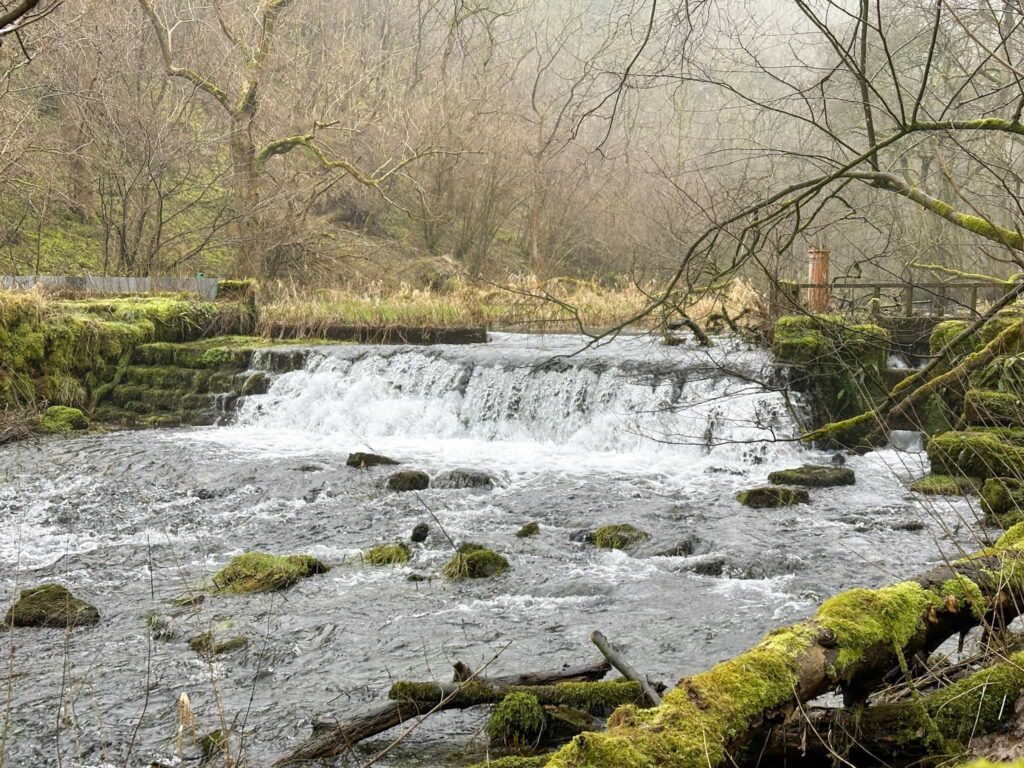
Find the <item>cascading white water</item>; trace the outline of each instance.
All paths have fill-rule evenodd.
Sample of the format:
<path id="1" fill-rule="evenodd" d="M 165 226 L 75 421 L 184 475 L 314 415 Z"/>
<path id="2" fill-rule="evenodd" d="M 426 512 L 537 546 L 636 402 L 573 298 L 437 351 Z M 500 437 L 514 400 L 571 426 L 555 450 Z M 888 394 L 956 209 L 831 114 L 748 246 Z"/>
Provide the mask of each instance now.
<path id="1" fill-rule="evenodd" d="M 310 354 L 303 369 L 277 376 L 267 395 L 248 399 L 241 407 L 236 431 L 248 431 L 299 434 L 340 445 L 424 449 L 437 442 L 462 444 L 467 457 L 498 444 L 547 450 L 558 448 L 575 453 L 683 453 L 727 459 L 762 456 L 768 443 L 793 437 L 797 430 L 781 394 L 759 383 L 770 376 L 769 355 L 728 340 L 711 350 L 667 348 L 647 338 L 622 339 L 575 356 L 584 342 L 576 337 L 545 338 L 499 335 L 487 347 L 377 348 L 337 347 Z"/>

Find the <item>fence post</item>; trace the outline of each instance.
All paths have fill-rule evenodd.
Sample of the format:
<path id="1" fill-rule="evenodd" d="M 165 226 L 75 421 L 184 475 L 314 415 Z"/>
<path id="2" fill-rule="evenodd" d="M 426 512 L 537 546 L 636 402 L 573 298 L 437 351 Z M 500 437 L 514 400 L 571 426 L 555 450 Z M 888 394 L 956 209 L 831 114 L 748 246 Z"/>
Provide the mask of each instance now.
<path id="1" fill-rule="evenodd" d="M 821 313 L 826 311 L 828 306 L 830 297 L 829 276 L 829 251 L 825 249 L 813 248 L 808 249 L 808 282 L 810 286 L 808 293 L 808 310 L 813 313 Z"/>

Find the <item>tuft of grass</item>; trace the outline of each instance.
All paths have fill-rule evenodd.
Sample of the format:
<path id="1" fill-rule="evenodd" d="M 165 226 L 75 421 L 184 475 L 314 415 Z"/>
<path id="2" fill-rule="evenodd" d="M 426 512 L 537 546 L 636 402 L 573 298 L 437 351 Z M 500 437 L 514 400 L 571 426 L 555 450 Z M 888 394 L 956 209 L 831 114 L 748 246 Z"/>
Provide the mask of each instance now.
<path id="1" fill-rule="evenodd" d="M 363 558 L 366 563 L 372 566 L 377 566 L 398 565 L 408 563 L 410 558 L 410 551 L 408 546 L 403 543 L 395 543 L 376 546 L 367 551 L 363 554 Z"/>
<path id="2" fill-rule="evenodd" d="M 282 556 L 259 552 L 250 552 L 235 557 L 213 577 L 219 591 L 240 594 L 245 593 L 271 591 L 287 588 L 303 578 L 329 571 L 330 567 L 313 557 L 306 555 L 292 555 Z"/>
<path id="3" fill-rule="evenodd" d="M 442 575 L 451 582 L 468 578 L 486 578 L 499 575 L 507 571 L 510 566 L 506 558 L 490 549 L 476 543 L 465 543 L 460 545 L 457 552 L 445 565 L 442 569 Z"/>

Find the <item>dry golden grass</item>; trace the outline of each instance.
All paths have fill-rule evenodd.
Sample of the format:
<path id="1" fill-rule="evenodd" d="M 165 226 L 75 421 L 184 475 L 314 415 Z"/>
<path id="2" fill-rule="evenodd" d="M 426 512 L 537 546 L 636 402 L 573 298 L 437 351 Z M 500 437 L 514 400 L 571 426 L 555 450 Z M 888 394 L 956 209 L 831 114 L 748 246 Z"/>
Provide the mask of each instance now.
<path id="1" fill-rule="evenodd" d="M 377 285 L 355 292 L 337 289 L 322 289 L 310 294 L 294 286 L 272 286 L 262 294 L 259 329 L 264 333 L 281 324 L 301 330 L 302 334 L 313 337 L 330 325 L 373 327 L 415 326 L 436 327 L 476 327 L 528 331 L 570 331 L 614 328 L 632 319 L 653 302 L 657 290 L 626 283 L 610 286 L 565 277 L 544 281 L 530 276 L 517 278 L 502 286 L 474 284 L 462 279 L 453 279 L 441 290 L 427 290 L 403 286 L 396 290 Z M 746 281 L 737 280 L 713 292 L 703 292 L 694 300 L 681 303 L 691 318 L 705 323 L 725 311 L 731 319 L 742 315 L 747 325 L 760 315 L 764 300 Z M 678 310 L 661 307 L 631 325 L 639 329 L 656 329 L 678 318 Z"/>

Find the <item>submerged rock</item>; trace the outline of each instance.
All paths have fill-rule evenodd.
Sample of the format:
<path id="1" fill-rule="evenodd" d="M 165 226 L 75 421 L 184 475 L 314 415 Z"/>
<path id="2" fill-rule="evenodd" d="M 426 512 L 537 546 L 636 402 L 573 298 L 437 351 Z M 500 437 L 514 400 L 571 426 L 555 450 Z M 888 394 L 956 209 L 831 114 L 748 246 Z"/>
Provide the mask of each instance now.
<path id="1" fill-rule="evenodd" d="M 845 467 L 837 466 L 805 465 L 800 467 L 771 472 L 768 477 L 769 482 L 774 485 L 792 485 L 810 487 L 829 487 L 851 485 L 855 484 L 855 475 L 853 470 Z"/>
<path id="2" fill-rule="evenodd" d="M 39 424 L 39 429 L 43 432 L 53 434 L 64 434 L 76 431 L 87 429 L 90 421 L 80 409 L 64 406 L 50 406 L 44 413 Z"/>
<path id="3" fill-rule="evenodd" d="M 346 461 L 347 466 L 360 469 L 365 469 L 376 466 L 388 466 L 400 464 L 400 462 L 389 457 L 377 454 L 361 452 L 350 453 Z"/>
<path id="4" fill-rule="evenodd" d="M 189 641 L 189 647 L 199 653 L 208 656 L 220 655 L 244 648 L 248 645 L 248 639 L 242 636 L 231 637 L 221 641 L 214 636 L 213 632 L 208 631 L 192 637 Z"/>
<path id="5" fill-rule="evenodd" d="M 458 547 L 458 551 L 445 565 L 442 569 L 442 575 L 449 580 L 454 581 L 466 578 L 485 578 L 503 574 L 510 566 L 506 558 L 490 549 L 476 543 L 464 543 Z"/>
<path id="6" fill-rule="evenodd" d="M 91 605 L 75 597 L 63 585 L 49 583 L 23 590 L 18 599 L 5 615 L 4 625 L 8 627 L 35 627 L 64 628 L 79 625 L 89 625 L 98 623 L 100 619 L 99 611 Z"/>
<path id="7" fill-rule="evenodd" d="M 540 528 L 538 522 L 528 522 L 522 526 L 516 534 L 517 537 L 522 538 L 532 537 L 540 534 Z"/>
<path id="8" fill-rule="evenodd" d="M 251 552 L 235 557 L 212 578 L 219 591 L 234 593 L 247 593 L 279 590 L 293 585 L 303 578 L 328 572 L 330 567 L 314 557 L 299 554 L 283 556 L 259 552 Z"/>
<path id="9" fill-rule="evenodd" d="M 707 549 L 706 545 L 697 537 L 693 535 L 688 535 L 671 547 L 659 549 L 651 553 L 654 557 L 687 557 L 695 555 L 702 549 Z"/>
<path id="10" fill-rule="evenodd" d="M 606 549 L 616 549 L 623 550 L 649 539 L 650 535 L 630 524 L 614 524 L 600 527 L 584 536 L 587 542 L 599 548 Z"/>
<path id="11" fill-rule="evenodd" d="M 364 562 L 373 566 L 381 566 L 403 564 L 409 562 L 410 558 L 410 551 L 408 546 L 403 543 L 396 543 L 376 546 L 366 551 L 363 555 Z"/>
<path id="12" fill-rule="evenodd" d="M 432 487 L 444 489 L 492 489 L 496 483 L 494 476 L 486 472 L 468 469 L 455 469 L 438 474 L 432 481 Z"/>
<path id="13" fill-rule="evenodd" d="M 410 538 L 413 543 L 421 543 L 425 541 L 429 534 L 429 524 L 422 522 L 414 526 Z"/>
<path id="14" fill-rule="evenodd" d="M 427 489 L 430 484 L 430 479 L 426 472 L 415 470 L 407 470 L 394 473 L 388 478 L 386 486 L 389 490 L 400 492 L 418 491 Z"/>
<path id="15" fill-rule="evenodd" d="M 807 489 L 771 485 L 769 486 L 762 486 L 740 492 L 737 496 L 737 500 L 743 505 L 753 508 L 774 508 L 809 503 L 810 498 Z"/>

